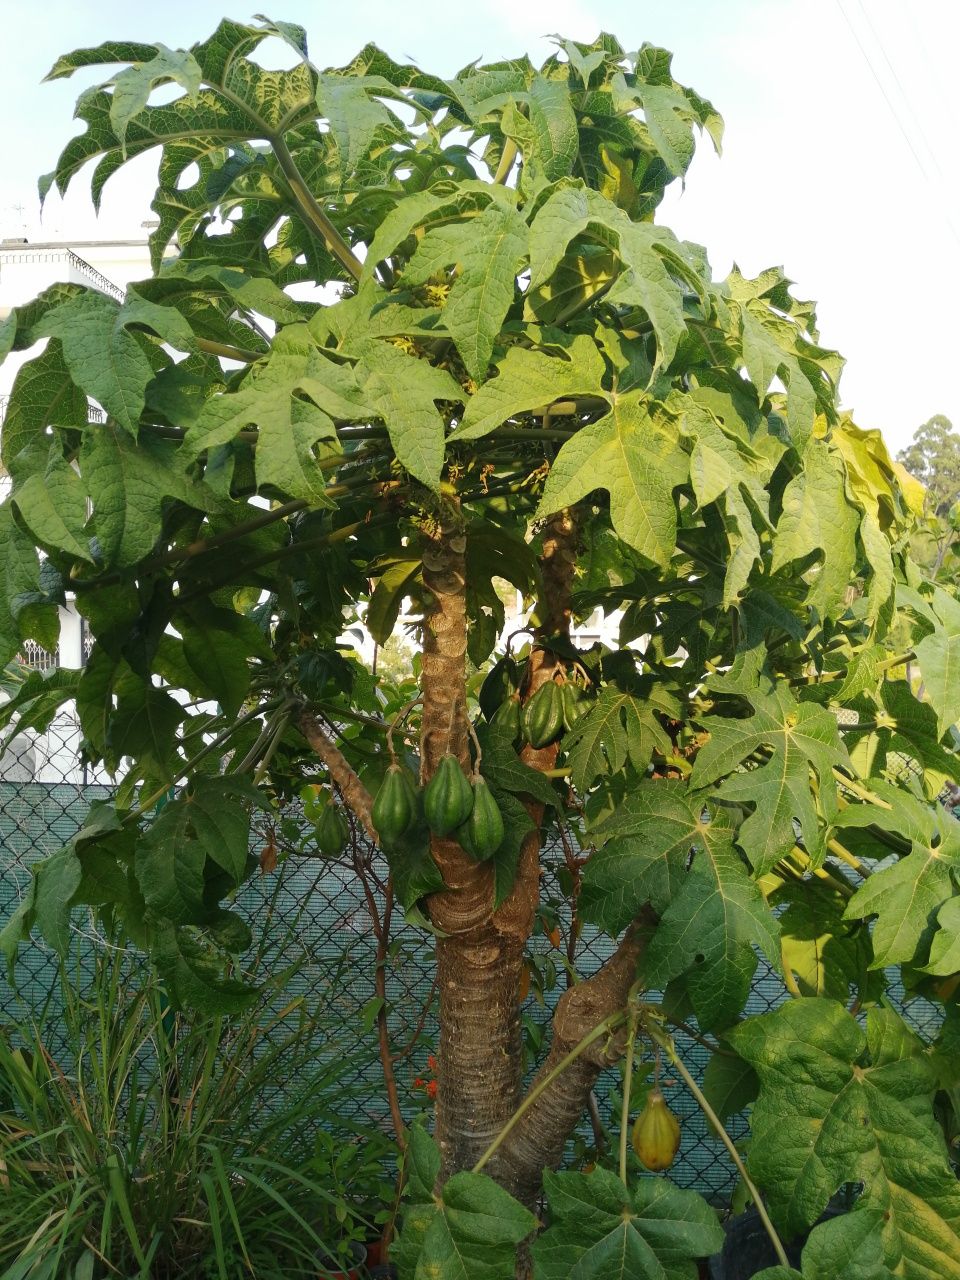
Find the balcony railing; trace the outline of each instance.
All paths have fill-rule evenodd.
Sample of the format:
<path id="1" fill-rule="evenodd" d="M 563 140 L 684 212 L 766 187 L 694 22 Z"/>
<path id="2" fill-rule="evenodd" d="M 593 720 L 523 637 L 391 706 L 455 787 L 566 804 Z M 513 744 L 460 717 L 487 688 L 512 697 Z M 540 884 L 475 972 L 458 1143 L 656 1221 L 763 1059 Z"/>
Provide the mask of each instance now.
<path id="1" fill-rule="evenodd" d="M 74 270 L 88 279 L 96 289 L 122 302 L 125 296 L 124 292 L 108 278 L 71 250 L 66 248 L 33 249 L 27 244 L 20 248 L 12 249 L 8 246 L 3 247 L 4 260 L 9 263 L 28 262 L 54 262 L 65 261 Z"/>

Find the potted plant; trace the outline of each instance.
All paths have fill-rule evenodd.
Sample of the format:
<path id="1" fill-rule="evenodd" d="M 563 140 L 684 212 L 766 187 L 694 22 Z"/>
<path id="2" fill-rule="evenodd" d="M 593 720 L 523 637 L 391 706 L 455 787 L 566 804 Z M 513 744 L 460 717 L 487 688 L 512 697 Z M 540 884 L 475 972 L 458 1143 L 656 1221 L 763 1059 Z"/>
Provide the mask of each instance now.
<path id="1" fill-rule="evenodd" d="M 318 1207 L 312 1227 L 323 1243 L 316 1253 L 320 1280 L 350 1280 L 363 1273 L 365 1265 L 380 1263 L 380 1229 L 391 1216 L 390 1207 L 396 1195 L 394 1180 L 387 1176 L 387 1164 L 395 1158 L 395 1148 L 388 1138 L 373 1125 L 347 1134 L 320 1129 L 314 1138 L 314 1153 L 305 1171 L 313 1183 L 323 1187 L 325 1193 Z"/>

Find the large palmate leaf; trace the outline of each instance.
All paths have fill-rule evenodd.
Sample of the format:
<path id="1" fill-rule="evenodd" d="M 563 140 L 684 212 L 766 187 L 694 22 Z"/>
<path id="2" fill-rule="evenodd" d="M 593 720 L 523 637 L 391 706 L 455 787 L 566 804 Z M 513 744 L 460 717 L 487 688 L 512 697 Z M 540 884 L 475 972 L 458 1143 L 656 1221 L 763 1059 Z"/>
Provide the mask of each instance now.
<path id="1" fill-rule="evenodd" d="M 150 351 L 132 330 L 132 326 L 147 327 L 164 340 L 182 350 L 190 350 L 194 344 L 192 330 L 182 316 L 173 309 L 161 307 L 134 296 L 123 306 L 103 293 L 91 289 L 83 291 L 51 308 L 33 329 L 33 337 L 53 337 L 59 339 L 65 363 L 76 385 L 98 402 L 130 435 L 135 435 L 145 400 L 145 389 L 159 364 L 166 360 L 157 347 Z"/>
<path id="2" fill-rule="evenodd" d="M 803 1249 L 800 1271 L 779 1266 L 756 1273 L 754 1280 L 838 1280 L 890 1280 L 896 1273 L 885 1264 L 881 1228 L 884 1216 L 880 1211 L 860 1208 L 852 1212 L 829 1220 L 815 1227 Z"/>
<path id="3" fill-rule="evenodd" d="M 40 582 L 40 562 L 33 540 L 26 535 L 16 522 L 12 502 L 0 503 L 0 657 L 4 665 L 13 657 L 25 635 L 21 619 L 32 601 L 36 600 Z"/>
<path id="4" fill-rule="evenodd" d="M 701 1025 L 711 1027 L 728 1025 L 744 1005 L 757 964 L 756 945 L 776 969 L 780 966 L 778 925 L 733 845 L 732 827 L 723 811 L 708 821 L 702 799 L 678 782 L 647 782 L 641 783 L 592 834 L 605 842 L 584 869 L 580 904 L 583 915 L 614 934 L 628 925 L 648 900 L 662 918 L 644 955 L 643 969 L 648 985 L 657 988 L 682 974 Z"/>
<path id="5" fill-rule="evenodd" d="M 873 928 L 873 968 L 901 962 L 923 967 L 929 961 L 931 944 L 937 939 L 937 913 L 954 898 L 960 878 L 960 823 L 942 805 L 924 806 L 908 795 L 899 796 L 891 787 L 881 793 L 891 806 L 859 805 L 845 809 L 836 820 L 840 829 L 870 825 L 890 832 L 910 842 L 911 852 L 873 874 L 859 887 L 846 908 L 846 919 L 876 918 Z M 937 943 L 937 960 L 933 960 L 933 972 L 943 971 L 937 961 L 948 949 L 950 913 L 940 923 L 949 930 Z M 873 855 L 883 858 L 890 850 L 877 844 Z"/>
<path id="6" fill-rule="evenodd" d="M 21 366 L 17 373 L 3 419 L 3 429 L 0 435 L 0 456 L 6 469 L 15 475 L 19 472 L 15 460 L 21 451 L 28 450 L 43 436 L 48 426 L 83 426 L 88 420 L 88 406 L 86 396 L 74 383 L 59 341 L 52 338 L 39 356 Z M 44 456 L 43 452 L 35 448 L 30 452 Z"/>
<path id="7" fill-rule="evenodd" d="M 447 267 L 457 267 L 456 275 L 442 312 L 443 320 L 461 355 L 468 372 L 478 382 L 485 379 L 495 343 L 516 293 L 516 277 L 527 252 L 527 227 L 523 218 L 514 208 L 492 203 L 484 212 L 468 220 L 444 225 L 427 232 L 403 273 L 403 280 L 412 285 L 420 284 L 432 277 L 445 277 Z"/>
<path id="8" fill-rule="evenodd" d="M 960 720 L 960 603 L 943 589 L 937 589 L 932 602 L 932 608 L 940 625 L 920 640 L 916 647 L 916 655 L 923 677 L 925 694 L 937 714 L 938 737 Z"/>
<path id="9" fill-rule="evenodd" d="M 794 561 L 806 561 L 814 550 L 820 551 L 821 563 L 814 573 L 807 601 L 824 616 L 833 617 L 845 607 L 845 594 L 856 563 L 855 541 L 859 524 L 858 513 L 846 498 L 843 466 L 822 442 L 811 441 L 803 456 L 803 470 L 787 487 L 783 497 L 783 509 L 775 535 L 771 568 L 773 572 Z"/>
<path id="10" fill-rule="evenodd" d="M 616 533 L 627 543 L 656 565 L 668 564 L 676 544 L 676 510 L 673 491 L 687 479 L 688 455 L 674 447 L 668 437 L 660 431 L 644 399 L 632 396 L 614 400 L 612 412 L 597 422 L 582 428 L 563 446 L 551 468 L 538 513 L 544 516 L 574 504 L 596 489 L 606 489 L 610 493 L 611 517 Z"/>
<path id="11" fill-rule="evenodd" d="M 645 770 L 654 752 L 669 753 L 672 749 L 672 743 L 656 713 L 672 717 L 680 715 L 679 703 L 664 691 L 658 689 L 650 699 L 623 692 L 608 684 L 601 691 L 596 701 L 564 737 L 563 746 L 574 787 L 583 794 L 600 776 L 621 774 L 628 761 L 639 774 Z"/>
<path id="12" fill-rule="evenodd" d="M 892 1011 L 877 1009 L 868 1011 L 866 1031 L 838 1002 L 820 999 L 793 1001 L 774 1012 L 745 1022 L 729 1036 L 738 1053 L 755 1067 L 762 1086 L 753 1110 L 749 1165 L 777 1220 L 791 1233 L 810 1227 L 823 1212 L 832 1194 L 846 1182 L 862 1183 L 861 1207 L 882 1213 L 880 1230 L 885 1264 L 905 1280 L 925 1280 L 960 1273 L 960 1186 L 948 1163 L 942 1131 L 933 1114 L 932 1099 L 938 1083 L 929 1057 Z"/>
<path id="13" fill-rule="evenodd" d="M 716 794 L 727 800 L 750 802 L 755 809 L 739 828 L 738 840 L 758 875 L 770 869 L 792 848 L 796 840 L 794 821 L 798 821 L 805 848 L 814 858 L 819 855 L 822 840 L 811 785 L 811 768 L 816 772 L 823 794 L 834 795 L 833 766 L 850 766 L 834 715 L 811 703 L 798 703 L 783 681 L 764 691 L 749 681 L 730 677 L 713 682 L 712 689 L 745 697 L 754 709 L 754 715 L 741 719 L 711 715 L 701 720 L 711 735 L 698 754 L 691 779 L 692 786 L 702 789 L 724 778 Z M 739 767 L 759 750 L 770 752 L 767 760 L 736 773 Z"/>
<path id="14" fill-rule="evenodd" d="M 541 206 L 530 227 L 531 289 L 542 287 L 554 272 L 572 239 L 586 233 L 617 252 L 623 268 L 607 295 L 608 300 L 642 308 L 648 316 L 657 337 L 660 362 L 669 364 L 685 330 L 682 288 L 676 277 L 696 279 L 692 268 L 683 255 L 682 247 L 671 232 L 650 223 L 634 222 L 610 200 L 584 185 L 564 185 Z"/>
<path id="15" fill-rule="evenodd" d="M 391 132 L 396 137 L 402 136 L 391 113 L 374 95 L 397 97 L 390 82 L 378 76 L 357 77 L 326 73 L 318 77 L 316 90 L 317 104 L 321 112 L 326 118 L 337 149 L 341 176 L 352 171 L 366 154 L 379 132 L 383 138 Z"/>
<path id="16" fill-rule="evenodd" d="M 404 1213 L 403 1228 L 395 1254 L 401 1280 L 513 1280 L 516 1266 L 516 1246 L 536 1227 L 536 1218 L 485 1174 L 459 1172 L 445 1182 L 438 1193 L 434 1189 L 440 1174 L 440 1153 L 420 1125 L 411 1127 L 408 1159 L 410 1163 L 409 1204 Z"/>
<path id="17" fill-rule="evenodd" d="M 490 379 L 468 402 L 461 422 L 452 434 L 452 439 L 475 439 L 486 435 L 516 414 L 546 407 L 566 396 L 576 395 L 607 396 L 601 385 L 606 368 L 595 342 L 584 335 L 577 335 L 557 356 L 519 346 L 511 347 L 499 365 L 496 378 Z"/>
<path id="18" fill-rule="evenodd" d="M 219 504 L 211 489 L 185 475 L 180 455 L 171 441 L 145 438 L 135 442 L 122 430 L 108 422 L 102 425 L 92 425 L 84 436 L 80 454 L 80 472 L 86 491 L 93 504 L 94 525 L 103 559 L 110 567 L 125 567 L 133 564 L 152 550 L 161 531 L 165 501 L 172 498 L 198 510 L 215 510 Z"/>
<path id="19" fill-rule="evenodd" d="M 844 1001 L 848 1000 L 851 987 L 859 991 L 867 984 L 867 973 L 873 957 L 868 929 L 844 920 L 846 900 L 839 891 L 823 882 L 787 882 L 776 892 L 776 904 L 785 908 L 778 918 L 781 931 L 783 964 L 794 974 L 798 987 L 804 995 L 825 996 Z"/>
<path id="20" fill-rule="evenodd" d="M 735 267 L 725 282 L 735 331 L 738 336 L 743 363 L 762 402 L 774 378 L 779 375 L 787 385 L 785 420 L 791 437 L 801 448 L 811 435 L 818 406 L 832 420 L 836 418 L 835 393 L 843 361 L 837 354 L 816 345 L 815 319 L 810 305 L 793 299 L 789 293 L 788 282 L 779 268 L 769 269 L 754 279 L 745 279 Z"/>
<path id="21" fill-rule="evenodd" d="M 338 449 L 334 418 L 352 420 L 374 412 L 361 391 L 352 370 L 323 357 L 304 326 L 292 325 L 282 329 L 267 360 L 256 368 L 237 391 L 207 399 L 187 435 L 187 457 L 233 439 L 242 429 L 253 425 L 258 431 L 256 466 L 258 483 L 277 489 L 289 496 L 322 505 L 331 501 L 325 497 L 325 471 L 318 465 L 320 457 Z"/>
<path id="22" fill-rule="evenodd" d="M 89 540 L 84 528 L 87 520 L 87 497 L 80 476 L 64 459 L 59 446 L 53 445 L 50 450 L 45 470 L 31 474 L 13 495 L 13 500 L 23 520 L 40 545 L 61 550 L 87 561 L 93 561 Z"/>
<path id="23" fill-rule="evenodd" d="M 531 1246 L 536 1280 L 656 1280 L 694 1280 L 698 1274 L 697 1260 L 720 1250 L 724 1236 L 715 1213 L 698 1193 L 678 1188 L 659 1178 L 641 1177 L 634 1180 L 631 1191 L 613 1173 L 599 1167 L 588 1174 L 572 1172 L 545 1172 L 544 1185 L 550 1209 L 550 1226 Z"/>
<path id="24" fill-rule="evenodd" d="M 434 490 L 438 487 L 444 456 L 444 420 L 437 408 L 437 401 L 463 401 L 464 394 L 450 373 L 414 356 L 407 355 L 387 342 L 370 341 L 363 345 L 357 371 L 364 396 L 373 407 L 373 413 L 384 421 L 397 459 L 415 479 Z"/>
<path id="25" fill-rule="evenodd" d="M 12 966 L 20 942 L 26 939 L 35 923 L 49 945 L 61 956 L 68 954 L 71 939 L 70 915 L 75 901 L 91 901 L 82 892 L 90 857 L 104 851 L 111 862 L 110 851 L 119 839 L 130 845 L 129 835 L 122 832 L 120 820 L 112 806 L 105 802 L 94 802 L 80 828 L 64 848 L 33 866 L 33 881 L 18 910 L 0 936 L 0 948 Z M 120 878 L 118 874 L 114 879 L 114 901 L 121 897 L 116 888 Z"/>
<path id="26" fill-rule="evenodd" d="M 53 175 L 60 191 L 65 191 L 73 177 L 92 157 L 101 156 L 93 180 L 94 199 L 98 203 L 105 183 L 127 158 L 160 145 L 172 145 L 203 135 L 220 145 L 232 139 L 263 138 L 285 120 L 289 126 L 316 110 L 316 74 L 303 62 L 288 71 L 266 71 L 247 58 L 264 39 L 275 34 L 286 40 L 283 27 L 264 21 L 259 28 L 224 19 L 210 39 L 192 47 L 188 58 L 155 45 L 113 42 L 60 57 L 46 78 L 65 78 L 81 67 L 130 62 L 136 74 L 121 85 L 121 105 L 114 107 L 116 77 L 99 90 L 82 94 L 77 113 L 88 127 L 65 147 Z M 189 94 L 169 102 L 126 111 L 137 104 L 124 101 L 127 87 L 141 97 L 151 62 L 166 57 L 179 58 L 178 74 L 188 82 Z M 202 88 L 196 92 L 197 68 Z M 119 136 L 114 122 L 124 131 Z M 304 57 L 305 45 L 297 51 Z"/>
<path id="27" fill-rule="evenodd" d="M 160 918 L 178 924 L 202 924 L 210 919 L 213 908 L 207 897 L 207 861 L 222 869 L 236 886 L 246 877 L 249 857 L 250 803 L 261 803 L 261 795 L 242 780 L 229 777 L 199 778 L 188 793 L 165 805 L 138 846 L 136 858 L 137 877 L 146 903 Z"/>
<path id="28" fill-rule="evenodd" d="M 153 940 L 152 956 L 167 991 L 177 1005 L 215 1015 L 230 1015 L 248 1007 L 256 997 L 255 989 L 234 979 L 223 977 L 224 951 L 201 931 L 184 926 L 166 925 L 158 930 Z"/>

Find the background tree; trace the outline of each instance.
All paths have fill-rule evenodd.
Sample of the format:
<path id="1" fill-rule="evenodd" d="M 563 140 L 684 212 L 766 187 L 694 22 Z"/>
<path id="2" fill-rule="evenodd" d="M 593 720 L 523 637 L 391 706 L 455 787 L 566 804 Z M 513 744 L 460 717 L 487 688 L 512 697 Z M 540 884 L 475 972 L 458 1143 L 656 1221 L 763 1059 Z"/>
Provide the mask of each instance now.
<path id="1" fill-rule="evenodd" d="M 946 417 L 936 414 L 915 431 L 912 444 L 898 455 L 899 461 L 927 490 L 926 508 L 927 522 L 915 535 L 915 555 L 920 562 L 931 569 L 932 575 L 954 580 L 956 576 L 955 549 L 960 511 L 960 436 Z"/>
<path id="2" fill-rule="evenodd" d="M 62 190 L 90 160 L 93 194 L 130 158 L 160 147 L 155 272 L 120 303 L 80 286 L 58 284 L 4 324 L 0 339 L 15 350 L 47 343 L 17 377 L 2 438 L 15 488 L 0 510 L 5 661 L 27 636 L 56 644 L 57 605 L 68 588 L 97 642 L 84 671 L 30 676 L 0 715 L 48 723 L 59 704 L 75 698 L 88 750 L 120 779 L 111 804 L 99 804 L 69 846 L 37 867 L 32 894 L 1 934 L 10 957 L 33 928 L 62 948 L 71 912 L 85 906 L 117 920 L 152 957 L 176 999 L 228 1012 L 249 998 L 241 974 L 247 937 L 228 896 L 257 864 L 248 853 L 250 808 L 274 813 L 310 782 L 325 787 L 370 841 L 380 842 L 392 872 L 388 891 L 434 937 L 441 1010 L 435 1146 L 419 1130 L 409 1137 L 410 1206 L 399 1257 L 405 1275 L 510 1276 L 545 1174 L 556 1165 L 601 1069 L 639 1034 L 646 1053 L 671 1054 L 669 1018 L 691 1019 L 719 1040 L 709 1086 L 718 1115 L 756 1099 L 749 1162 L 777 1220 L 788 1232 L 810 1227 L 842 1183 L 863 1183 L 853 1225 L 876 1264 L 909 1278 L 960 1274 L 960 1200 L 932 1100 L 952 1072 L 880 1004 L 887 968 L 948 1005 L 947 1035 L 954 1035 L 959 826 L 931 801 L 955 774 L 957 604 L 904 558 L 917 498 L 875 432 L 859 430 L 836 406 L 840 359 L 819 344 L 812 304 L 796 300 L 780 270 L 713 280 L 704 251 L 654 221 L 664 188 L 687 169 L 703 129 L 719 145 L 721 124 L 709 103 L 671 76 L 670 55 L 648 45 L 629 55 L 614 38 L 559 43 L 555 57 L 468 66 L 451 80 L 402 65 L 368 45 L 346 68 L 320 69 L 292 24 L 226 22 L 189 52 L 123 42 L 66 55 L 50 76 L 119 63 L 123 69 L 82 94 L 77 113 L 87 127 L 65 147 L 54 180 Z M 538 1275 L 693 1275 L 690 1261 L 719 1242 L 712 1211 L 695 1195 L 631 1176 L 624 1141 L 618 1172 L 546 1174 L 551 1226 L 532 1248 Z M 540 846 L 556 825 L 587 859 L 571 891 L 577 914 L 618 940 L 611 961 L 564 993 L 541 1067 L 524 1090 L 519 1014 L 525 948 L 539 907 Z M 382 643 L 404 606 L 421 616 L 417 699 L 389 698 L 342 637 L 363 625 Z M 504 577 L 535 604 L 532 637 L 498 649 Z M 795 998 L 772 1015 L 743 1017 L 761 953 Z M 619 618 L 619 646 L 578 649 L 570 622 L 599 608 Z M 287 70 L 265 68 L 256 51 L 267 37 L 286 43 Z M 907 653 L 921 665 L 927 696 L 920 702 L 901 675 Z M 816 1265 L 828 1273 L 832 1236 L 816 1235 Z M 315 805 L 318 840 L 330 845 L 331 818 Z M 107 411 L 106 423 L 88 423 L 91 396 Z"/>

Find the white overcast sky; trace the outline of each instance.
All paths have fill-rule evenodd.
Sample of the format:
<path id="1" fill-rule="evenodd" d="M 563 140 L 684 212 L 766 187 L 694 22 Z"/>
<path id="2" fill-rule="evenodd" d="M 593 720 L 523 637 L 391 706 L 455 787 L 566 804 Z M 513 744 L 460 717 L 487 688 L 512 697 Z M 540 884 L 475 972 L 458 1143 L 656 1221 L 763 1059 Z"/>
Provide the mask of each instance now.
<path id="1" fill-rule="evenodd" d="M 271 16 L 300 22 L 309 30 L 312 58 L 324 66 L 346 62 L 368 39 L 443 76 L 478 57 L 489 60 L 526 52 L 539 61 L 551 51 L 546 32 L 588 40 L 609 29 L 630 49 L 648 40 L 673 50 L 675 76 L 712 100 L 727 122 L 724 156 L 718 161 L 704 143 L 683 190 L 668 198 L 661 217 L 683 237 L 706 245 L 717 276 L 736 261 L 746 273 L 782 264 L 800 296 L 817 300 L 823 341 L 847 356 L 842 398 L 863 427 L 879 427 L 896 449 L 933 413 L 944 413 L 960 426 L 960 175 L 952 102 L 960 44 L 960 4 L 955 0 L 542 0 L 446 0 L 277 0 Z M 168 0 L 156 5 L 116 0 L 0 0 L 5 32 L 0 61 L 5 107 L 0 135 L 0 235 L 53 238 L 135 237 L 149 214 L 150 164 L 139 160 L 108 186 L 99 223 L 93 219 L 85 180 L 78 180 L 65 203 L 52 197 L 39 224 L 35 182 L 76 127 L 71 118 L 74 98 L 91 76 L 41 86 L 40 80 L 59 53 L 110 38 L 156 40 L 181 48 L 207 36 L 223 13 L 246 20 L 245 7 L 225 0 Z"/>

